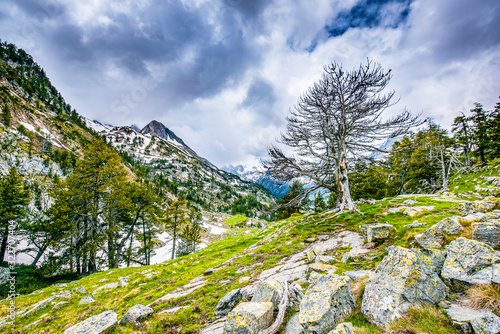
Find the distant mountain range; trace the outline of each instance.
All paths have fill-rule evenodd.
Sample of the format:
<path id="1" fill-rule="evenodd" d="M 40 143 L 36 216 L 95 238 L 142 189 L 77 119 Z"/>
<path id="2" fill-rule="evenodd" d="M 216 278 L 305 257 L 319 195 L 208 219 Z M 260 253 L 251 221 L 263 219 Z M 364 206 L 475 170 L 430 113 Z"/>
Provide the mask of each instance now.
<path id="1" fill-rule="evenodd" d="M 259 184 L 270 191 L 274 195 L 279 197 L 283 197 L 289 190 L 289 184 L 282 184 L 275 180 L 267 174 L 264 169 L 260 166 L 227 165 L 227 166 L 222 167 L 222 170 L 231 173 L 240 177 L 241 179 Z"/>

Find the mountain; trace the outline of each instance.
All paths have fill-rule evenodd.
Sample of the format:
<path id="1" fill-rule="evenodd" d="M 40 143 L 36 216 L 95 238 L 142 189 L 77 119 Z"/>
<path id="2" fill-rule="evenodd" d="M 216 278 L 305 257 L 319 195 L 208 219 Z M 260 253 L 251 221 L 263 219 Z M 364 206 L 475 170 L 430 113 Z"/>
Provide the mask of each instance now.
<path id="1" fill-rule="evenodd" d="M 227 172 L 228 172 L 238 176 L 242 179 L 248 181 L 256 183 L 262 186 L 270 191 L 274 195 L 281 198 L 290 190 L 288 184 L 282 184 L 275 180 L 267 174 L 264 169 L 260 166 L 227 165 L 221 168 Z"/>
<path id="2" fill-rule="evenodd" d="M 203 228 L 202 242 L 208 244 L 219 237 L 224 220 L 235 214 L 243 214 L 249 217 L 258 217 L 264 215 L 277 199 L 263 187 L 221 170 L 205 159 L 196 154 L 184 141 L 161 123 L 153 121 L 140 131 L 137 126 L 116 126 L 87 119 L 77 113 L 52 84 L 42 68 L 25 52 L 14 45 L 3 42 L 0 47 L 0 175 L 6 175 L 14 166 L 28 188 L 30 201 L 26 221 L 29 226 L 46 221 L 45 213 L 54 203 L 56 190 L 83 158 L 83 147 L 103 136 L 118 155 L 119 163 L 126 169 L 128 181 L 139 183 L 149 182 L 165 201 L 185 201 L 190 211 Z M 46 234 L 29 232 L 21 228 L 17 233 L 17 263 L 31 264 L 37 245 L 42 245 Z M 142 244 L 139 234 L 131 234 L 130 245 L 139 250 Z M 57 254 L 53 248 L 44 248 L 45 252 L 38 264 L 43 265 L 50 254 Z M 166 244 L 167 237 L 163 234 L 163 226 L 154 226 L 160 230 L 156 242 Z"/>

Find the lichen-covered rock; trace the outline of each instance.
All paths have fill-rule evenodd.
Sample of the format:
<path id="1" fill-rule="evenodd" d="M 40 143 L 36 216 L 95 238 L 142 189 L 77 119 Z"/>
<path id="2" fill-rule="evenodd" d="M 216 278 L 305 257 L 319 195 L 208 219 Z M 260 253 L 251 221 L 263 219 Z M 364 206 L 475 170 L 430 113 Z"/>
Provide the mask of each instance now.
<path id="1" fill-rule="evenodd" d="M 446 252 L 440 250 L 434 249 L 411 249 L 411 251 L 415 253 L 415 255 L 421 259 L 423 263 L 427 265 L 430 269 L 432 271 L 440 274 L 444 264 L 446 257 Z"/>
<path id="2" fill-rule="evenodd" d="M 334 264 L 337 262 L 335 258 L 335 257 L 332 256 L 318 255 L 315 260 L 316 263 L 333 264 Z"/>
<path id="3" fill-rule="evenodd" d="M 411 250 L 398 246 L 396 247 L 391 247 L 388 254 L 379 265 L 376 270 L 376 274 L 369 279 L 366 284 L 361 309 L 362 313 L 367 317 L 370 322 L 380 327 L 384 327 L 390 322 L 404 315 L 408 308 L 417 303 L 437 304 L 445 298 L 446 294 L 446 287 L 437 274 L 418 256 Z"/>
<path id="4" fill-rule="evenodd" d="M 290 301 L 289 299 L 289 305 L 293 310 L 298 311 L 300 310 L 300 304 L 304 296 L 304 292 L 303 294 L 302 289 L 298 283 L 294 282 L 290 287 L 289 292 Z"/>
<path id="5" fill-rule="evenodd" d="M 9 280 L 10 276 L 10 269 L 6 267 L 0 267 L 0 285 L 2 285 L 6 283 Z"/>
<path id="6" fill-rule="evenodd" d="M 460 237 L 445 247 L 447 255 L 442 271 L 441 275 L 443 279 L 447 284 L 457 290 L 462 290 L 473 284 L 487 284 L 493 282 L 500 282 L 500 258 L 489 245 L 478 241 Z"/>
<path id="7" fill-rule="evenodd" d="M 469 333 L 473 334 L 475 333 L 479 334 L 480 333 L 497 334 L 500 329 L 500 318 L 496 316 L 489 311 L 485 310 L 477 310 L 454 304 L 448 308 L 447 313 L 451 323 L 454 327 L 462 333 Z"/>
<path id="8" fill-rule="evenodd" d="M 113 311 L 107 311 L 97 315 L 93 316 L 65 330 L 63 334 L 104 334 L 109 332 L 117 326 L 117 314 Z"/>
<path id="9" fill-rule="evenodd" d="M 283 287 L 279 281 L 275 280 L 268 280 L 263 282 L 258 282 L 255 287 L 254 295 L 251 301 L 257 303 L 271 302 L 276 310 L 277 309 L 283 295 L 283 291 L 284 291 Z"/>
<path id="10" fill-rule="evenodd" d="M 68 304 L 70 303 L 67 301 L 62 301 L 57 303 L 53 306 L 53 308 L 51 309 L 55 310 L 59 309 L 63 307 Z"/>
<path id="11" fill-rule="evenodd" d="M 227 293 L 224 297 L 220 299 L 215 309 L 215 314 L 216 316 L 220 316 L 227 315 L 242 298 L 241 290 L 238 288 L 239 289 L 234 289 Z"/>
<path id="12" fill-rule="evenodd" d="M 434 209 L 434 206 L 417 206 L 413 207 L 409 207 L 404 210 L 404 213 L 409 216 L 412 217 L 414 217 L 419 214 L 425 211 L 430 211 Z"/>
<path id="13" fill-rule="evenodd" d="M 483 213 L 491 210 L 495 208 L 497 202 L 485 200 L 481 200 L 479 201 L 470 202 L 464 203 L 459 203 L 458 208 L 459 212 L 463 215 L 467 215 L 471 213 L 478 212 L 483 212 Z"/>
<path id="14" fill-rule="evenodd" d="M 299 321 L 299 314 L 297 313 L 290 318 L 285 328 L 284 334 L 300 334 L 304 333 L 304 330 Z"/>
<path id="15" fill-rule="evenodd" d="M 335 272 L 338 268 L 332 265 L 330 265 L 322 263 L 313 263 L 309 265 L 308 269 L 308 273 L 315 272 L 322 274 L 334 274 Z"/>
<path id="16" fill-rule="evenodd" d="M 500 219 L 492 219 L 488 221 L 473 223 L 472 226 L 472 239 L 485 243 L 489 245 L 495 249 L 500 249 Z"/>
<path id="17" fill-rule="evenodd" d="M 493 210 L 493 211 L 485 213 L 485 216 L 480 220 L 483 221 L 487 221 L 493 219 L 500 219 L 500 210 Z"/>
<path id="18" fill-rule="evenodd" d="M 307 258 L 307 262 L 309 263 L 313 263 L 316 261 L 316 257 L 321 254 L 320 253 L 319 249 L 316 247 L 311 247 L 306 253 Z"/>
<path id="19" fill-rule="evenodd" d="M 426 249 L 438 248 L 442 247 L 445 239 L 445 235 L 455 235 L 459 233 L 464 229 L 459 222 L 460 217 L 456 216 L 451 217 L 445 218 L 433 226 L 422 233 L 415 236 L 415 241 L 422 247 Z"/>
<path id="20" fill-rule="evenodd" d="M 471 224 L 469 223 L 480 221 L 486 216 L 485 213 L 479 212 L 474 212 L 476 213 L 471 213 L 465 216 L 460 218 L 460 222 L 464 224 Z"/>
<path id="21" fill-rule="evenodd" d="M 351 313 L 355 306 L 355 302 L 351 290 L 348 277 L 335 275 L 327 275 L 322 277 L 309 287 L 300 305 L 299 321 L 305 333 L 313 333 L 320 334 L 327 333 L 333 329 L 344 317 Z"/>
<path id="22" fill-rule="evenodd" d="M 366 233 L 367 242 L 377 242 L 382 241 L 388 238 L 389 236 L 390 231 L 394 228 L 392 225 L 388 224 L 371 224 L 367 226 Z"/>
<path id="23" fill-rule="evenodd" d="M 140 325 L 140 322 L 147 317 L 153 314 L 154 310 L 150 307 L 139 304 L 137 304 L 130 308 L 127 312 L 122 318 L 119 323 L 121 325 L 125 325 L 129 324 L 136 325 Z"/>
<path id="24" fill-rule="evenodd" d="M 353 325 L 349 322 L 345 322 L 347 323 L 342 323 L 338 324 L 334 330 L 329 333 L 330 334 L 354 334 L 355 332 Z"/>
<path id="25" fill-rule="evenodd" d="M 475 318 L 470 321 L 470 323 L 475 333 L 480 334 L 496 334 L 500 333 L 500 317 L 493 314 L 487 314 L 487 315 L 480 317 Z"/>
<path id="26" fill-rule="evenodd" d="M 237 306 L 228 314 L 224 327 L 223 334 L 257 334 L 271 325 L 273 318 L 273 304 L 270 302 L 261 303 L 251 302 L 241 303 Z"/>
<path id="27" fill-rule="evenodd" d="M 80 305 L 85 304 L 87 304 L 95 302 L 95 301 L 92 295 L 88 295 L 88 296 L 83 297 L 79 302 Z"/>

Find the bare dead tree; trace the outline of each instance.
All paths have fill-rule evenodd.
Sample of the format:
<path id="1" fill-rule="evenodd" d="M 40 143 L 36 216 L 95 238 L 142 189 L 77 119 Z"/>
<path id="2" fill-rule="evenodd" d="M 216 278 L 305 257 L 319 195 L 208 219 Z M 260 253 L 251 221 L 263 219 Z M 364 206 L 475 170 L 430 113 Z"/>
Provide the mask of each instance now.
<path id="1" fill-rule="evenodd" d="M 357 210 L 349 190 L 348 171 L 348 163 L 354 159 L 364 158 L 366 152 L 383 151 L 374 145 L 382 140 L 398 136 L 407 132 L 409 128 L 420 124 L 418 117 L 414 117 L 405 109 L 403 113 L 385 121 L 381 119 L 383 111 L 394 104 L 390 102 L 394 95 L 394 90 L 386 94 L 381 94 L 391 79 L 391 70 L 385 72 L 380 65 L 367 60 L 367 64 L 361 64 L 358 69 L 344 71 L 341 65 L 335 62 L 325 67 L 322 79 L 317 82 L 301 96 L 287 119 L 288 123 L 286 133 L 282 134 L 280 142 L 292 148 L 295 154 L 288 156 L 279 148 L 273 145 L 268 150 L 270 159 L 262 163 L 270 175 L 281 182 L 288 182 L 298 177 L 308 177 L 316 188 L 325 188 L 336 194 L 338 209 Z"/>

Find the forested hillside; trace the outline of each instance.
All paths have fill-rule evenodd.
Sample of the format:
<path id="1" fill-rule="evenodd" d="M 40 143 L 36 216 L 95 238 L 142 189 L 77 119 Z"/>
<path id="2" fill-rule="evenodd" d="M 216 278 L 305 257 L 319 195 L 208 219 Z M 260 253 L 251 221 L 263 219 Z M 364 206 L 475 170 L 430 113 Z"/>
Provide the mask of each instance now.
<path id="1" fill-rule="evenodd" d="M 19 290 L 53 275 L 77 275 L 120 266 L 147 265 L 156 254 L 154 261 L 161 261 L 191 252 L 219 238 L 223 221 L 232 214 L 243 214 L 249 217 L 270 217 L 265 215 L 274 201 L 274 197 L 262 187 L 221 171 L 204 159 L 158 135 L 140 133 L 129 127 L 109 127 L 109 131 L 100 134 L 95 122 L 85 120 L 67 103 L 32 57 L 14 45 L 4 42 L 0 46 L 0 93 L 1 115 L 0 137 L 1 145 L 0 166 L 2 199 L 0 206 L 2 217 L 0 229 L 2 244 L 0 258 L 7 259 L 10 249 L 15 249 L 18 264 L 24 263 L 30 267 L 20 267 Z M 27 277 L 21 278 L 24 271 Z"/>

